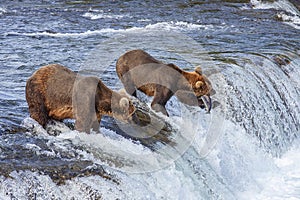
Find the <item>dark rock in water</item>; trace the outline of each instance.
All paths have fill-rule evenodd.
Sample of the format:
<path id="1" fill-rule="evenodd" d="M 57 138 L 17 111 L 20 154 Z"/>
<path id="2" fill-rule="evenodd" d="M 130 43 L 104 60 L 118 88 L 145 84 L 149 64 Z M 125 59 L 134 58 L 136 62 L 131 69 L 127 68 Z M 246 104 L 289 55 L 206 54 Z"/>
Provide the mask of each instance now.
<path id="1" fill-rule="evenodd" d="M 284 66 L 290 64 L 291 61 L 286 57 L 281 55 L 277 55 L 273 57 L 274 62 L 279 66 Z"/>
<path id="2" fill-rule="evenodd" d="M 156 150 L 162 144 L 175 145 L 175 141 L 172 141 L 171 137 L 173 130 L 172 126 L 162 117 L 158 115 L 152 111 L 150 109 L 146 104 L 139 101 L 132 101 L 137 109 L 136 114 L 138 118 L 138 123 L 132 122 L 129 124 L 125 124 L 112 118 L 108 117 L 103 117 L 101 122 L 101 126 L 109 129 L 114 131 L 118 134 L 123 136 L 123 137 L 131 139 L 138 142 L 152 150 Z"/>
<path id="3" fill-rule="evenodd" d="M 183 4 L 183 2 L 178 4 L 180 8 L 192 7 L 194 6 L 206 4 L 209 1 L 198 1 L 188 0 L 190 1 L 185 1 Z M 222 0 L 222 2 L 233 3 L 250 3 L 250 0 Z M 214 0 L 210 0 L 209 2 L 214 3 L 221 3 L 217 0 L 213 1 Z"/>
<path id="4" fill-rule="evenodd" d="M 10 177 L 9 174 L 13 171 L 24 171 L 28 170 L 34 172 L 39 172 L 40 174 L 47 175 L 57 184 L 64 184 L 66 180 L 69 180 L 73 178 L 78 177 L 96 175 L 100 176 L 104 178 L 112 181 L 118 184 L 118 181 L 104 170 L 102 166 L 94 164 L 90 161 L 85 161 L 81 160 L 75 161 L 64 161 L 60 159 L 52 159 L 50 165 L 49 162 L 43 164 L 40 159 L 37 163 L 23 163 L 11 160 L 0 161 L 0 174 L 6 177 Z M 45 158 L 48 159 L 50 158 Z"/>
<path id="5" fill-rule="evenodd" d="M 56 150 L 50 148 L 46 143 L 49 141 L 45 140 L 28 137 L 24 136 L 24 134 L 15 134 L 13 135 L 9 135 L 1 136 L 0 140 L 5 142 L 0 145 L 1 158 L 0 163 L 0 175 L 4 176 L 9 178 L 11 172 L 16 171 L 27 171 L 37 172 L 44 175 L 48 175 L 56 184 L 64 184 L 66 180 L 69 180 L 76 177 L 89 176 L 96 175 L 100 176 L 117 184 L 119 183 L 117 179 L 112 175 L 106 172 L 101 165 L 95 164 L 91 161 L 86 160 L 74 159 L 74 156 L 65 154 L 63 152 L 59 152 L 60 156 L 57 157 L 41 153 L 37 153 L 33 148 L 35 147 L 26 146 L 26 144 L 35 144 L 38 149 L 43 151 L 47 151 L 51 152 Z"/>
<path id="6" fill-rule="evenodd" d="M 43 32 L 53 34 L 57 34 L 57 32 L 55 31 L 50 30 L 46 30 Z"/>

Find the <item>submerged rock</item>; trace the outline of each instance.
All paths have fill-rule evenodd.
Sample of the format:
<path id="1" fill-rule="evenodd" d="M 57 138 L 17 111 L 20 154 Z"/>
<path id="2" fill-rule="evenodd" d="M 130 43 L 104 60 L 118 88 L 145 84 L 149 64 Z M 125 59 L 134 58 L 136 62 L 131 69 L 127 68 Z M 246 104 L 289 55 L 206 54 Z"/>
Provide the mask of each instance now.
<path id="1" fill-rule="evenodd" d="M 0 175 L 9 178 L 11 173 L 14 171 L 28 171 L 37 172 L 43 175 L 47 175 L 57 184 L 64 184 L 66 180 L 68 180 L 77 177 L 97 175 L 118 184 L 118 181 L 111 174 L 107 173 L 101 165 L 95 164 L 91 161 L 87 160 L 76 159 L 73 155 L 64 154 L 64 152 L 55 152 L 56 150 L 50 148 L 47 144 L 48 140 L 45 140 L 28 137 L 21 134 L 17 134 L 13 135 L 7 135 L 1 136 L 0 140 L 6 142 L 0 144 Z"/>

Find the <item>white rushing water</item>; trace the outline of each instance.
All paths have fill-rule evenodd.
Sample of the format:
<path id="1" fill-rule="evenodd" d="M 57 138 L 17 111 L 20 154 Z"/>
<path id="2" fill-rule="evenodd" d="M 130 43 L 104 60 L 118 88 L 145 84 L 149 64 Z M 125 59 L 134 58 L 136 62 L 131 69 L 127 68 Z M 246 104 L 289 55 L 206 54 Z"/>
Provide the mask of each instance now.
<path id="1" fill-rule="evenodd" d="M 52 197 L 66 199 L 76 198 L 76 199 L 101 196 L 105 199 L 113 199 L 117 198 L 126 199 L 230 199 L 297 199 L 299 195 L 300 179 L 299 160 L 300 150 L 299 145 L 295 145 L 280 158 L 273 158 L 259 147 L 258 142 L 252 137 L 246 134 L 242 128 L 226 120 L 224 128 L 224 133 L 219 139 L 217 144 L 209 154 L 204 158 L 199 155 L 202 147 L 202 142 L 204 138 L 197 134 L 191 145 L 184 155 L 166 166 L 151 172 L 137 173 L 127 172 L 126 168 L 113 166 L 109 161 L 104 159 L 106 152 L 115 163 L 122 156 L 121 162 L 130 164 L 134 156 L 142 156 L 141 164 L 146 163 L 154 166 L 162 159 L 160 155 L 140 145 L 116 135 L 111 131 L 101 128 L 103 135 L 95 134 L 89 135 L 67 130 L 57 137 L 41 136 L 50 139 L 49 144 L 54 145 L 62 152 L 77 152 L 83 160 L 91 160 L 95 163 L 104 165 L 106 170 L 115 176 L 120 184 L 116 184 L 110 180 L 106 180 L 98 176 L 80 177 L 67 181 L 65 185 L 58 186 L 46 175 L 28 171 L 12 172 L 9 178 L 1 180 L 0 196 L 3 200 L 12 197 L 19 199 L 27 199 L 29 194 L 34 195 L 39 199 L 48 199 Z M 37 146 L 27 144 L 29 148 L 35 149 L 37 154 L 53 154 L 53 152 L 41 152 Z M 194 127 L 184 130 L 189 132 L 198 128 Z"/>
<path id="2" fill-rule="evenodd" d="M 290 25 L 297 29 L 300 29 L 300 11 L 292 4 L 287 0 L 280 0 L 272 2 L 263 2 L 259 0 L 251 0 L 251 4 L 252 4 L 254 9 L 275 9 L 281 11 L 285 11 L 283 12 L 279 12 L 277 15 L 277 17 L 285 22 L 285 23 Z"/>

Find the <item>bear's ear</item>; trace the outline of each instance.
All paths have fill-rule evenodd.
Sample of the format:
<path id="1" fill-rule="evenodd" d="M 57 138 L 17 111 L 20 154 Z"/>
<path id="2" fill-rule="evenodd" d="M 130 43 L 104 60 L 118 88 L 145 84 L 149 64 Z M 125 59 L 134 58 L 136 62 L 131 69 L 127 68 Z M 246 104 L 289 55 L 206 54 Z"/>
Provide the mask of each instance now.
<path id="1" fill-rule="evenodd" d="M 201 88 L 204 84 L 202 81 L 197 81 L 195 85 L 195 86 L 197 89 Z"/>
<path id="2" fill-rule="evenodd" d="M 195 72 L 199 74 L 200 75 L 202 75 L 202 68 L 201 70 L 200 66 L 198 66 L 195 68 Z"/>
<path id="3" fill-rule="evenodd" d="M 120 107 L 125 110 L 126 109 L 130 108 L 129 107 L 129 100 L 127 98 L 123 97 L 122 97 L 119 102 Z"/>
<path id="4" fill-rule="evenodd" d="M 125 89 L 123 88 L 122 88 L 118 90 L 118 93 L 124 96 L 128 96 L 128 95 Z"/>

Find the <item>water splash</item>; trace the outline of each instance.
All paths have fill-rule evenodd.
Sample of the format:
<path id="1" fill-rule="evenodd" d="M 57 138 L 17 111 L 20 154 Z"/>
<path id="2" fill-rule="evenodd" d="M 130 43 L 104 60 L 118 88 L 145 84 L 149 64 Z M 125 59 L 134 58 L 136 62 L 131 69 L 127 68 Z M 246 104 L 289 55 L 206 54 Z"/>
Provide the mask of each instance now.
<path id="1" fill-rule="evenodd" d="M 289 1 L 285 0 L 270 2 L 263 2 L 259 0 L 251 0 L 251 3 L 255 9 L 274 9 L 284 11 L 277 14 L 277 18 L 292 26 L 297 29 L 300 29 L 300 11 L 292 4 Z"/>

